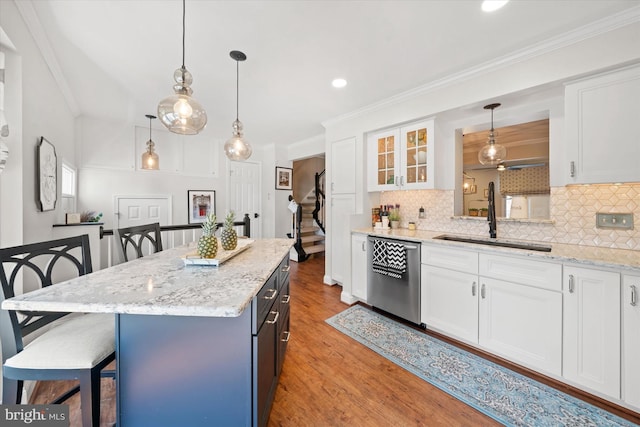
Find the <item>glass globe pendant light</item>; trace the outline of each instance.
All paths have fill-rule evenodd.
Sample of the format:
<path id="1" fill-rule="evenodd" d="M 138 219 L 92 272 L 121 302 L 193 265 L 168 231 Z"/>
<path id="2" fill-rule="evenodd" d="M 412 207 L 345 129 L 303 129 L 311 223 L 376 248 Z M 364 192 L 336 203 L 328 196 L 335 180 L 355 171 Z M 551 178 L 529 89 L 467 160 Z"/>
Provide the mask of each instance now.
<path id="1" fill-rule="evenodd" d="M 479 152 L 478 155 L 479 162 L 484 165 L 496 165 L 502 162 L 506 157 L 506 148 L 503 146 L 495 142 L 495 135 L 493 121 L 493 110 L 502 104 L 495 103 L 484 106 L 484 109 L 491 109 L 491 127 L 487 143 Z"/>
<path id="2" fill-rule="evenodd" d="M 252 155 L 252 149 L 250 144 L 243 138 L 243 124 L 238 120 L 239 100 L 239 61 L 246 61 L 246 56 L 243 52 L 237 51 L 230 51 L 230 57 L 236 61 L 237 69 L 237 87 L 236 96 L 237 100 L 236 109 L 236 120 L 232 123 L 233 133 L 231 138 L 227 140 L 224 146 L 224 150 L 227 157 L 231 160 L 239 161 L 240 160 L 246 160 Z"/>
<path id="3" fill-rule="evenodd" d="M 185 66 L 185 0 L 183 0 L 183 22 L 182 45 L 182 66 L 174 72 L 174 79 L 176 83 L 173 87 L 175 94 L 164 99 L 159 103 L 157 108 L 158 116 L 163 125 L 171 132 L 184 135 L 194 135 L 199 133 L 205 126 L 207 122 L 207 116 L 205 111 L 201 104 L 192 97 L 193 91 L 190 86 L 194 79 Z"/>
<path id="4" fill-rule="evenodd" d="M 147 151 L 143 153 L 142 158 L 142 169 L 149 170 L 159 170 L 159 159 L 158 154 L 154 150 L 155 144 L 152 140 L 151 135 L 151 121 L 156 118 L 156 116 L 148 114 L 144 116 L 149 119 L 149 139 L 146 144 L 147 146 Z"/>

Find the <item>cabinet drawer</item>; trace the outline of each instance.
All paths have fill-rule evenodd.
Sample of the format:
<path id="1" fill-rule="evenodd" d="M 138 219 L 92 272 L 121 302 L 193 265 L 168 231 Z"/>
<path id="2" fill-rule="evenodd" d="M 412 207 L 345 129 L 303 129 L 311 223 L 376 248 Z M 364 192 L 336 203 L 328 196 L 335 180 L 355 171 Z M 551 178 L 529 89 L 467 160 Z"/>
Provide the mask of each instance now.
<path id="1" fill-rule="evenodd" d="M 453 248 L 437 247 L 429 245 L 422 245 L 421 258 L 421 263 L 472 274 L 478 274 L 478 253 L 474 251 L 464 250 Z"/>
<path id="2" fill-rule="evenodd" d="M 252 303 L 252 334 L 256 334 L 267 317 L 278 297 L 277 280 L 278 276 L 277 272 L 274 272 L 261 289 L 253 300 Z M 278 307 L 276 304 L 276 310 Z"/>
<path id="3" fill-rule="evenodd" d="M 279 298 L 278 296 L 279 304 L 279 309 L 280 317 L 283 318 L 288 317 L 290 308 L 289 282 L 287 281 L 281 289 L 279 293 Z M 282 331 L 283 322 L 279 322 L 279 327 Z"/>
<path id="4" fill-rule="evenodd" d="M 278 277 L 278 288 L 281 290 L 285 282 L 288 283 L 289 277 L 289 271 L 290 267 L 289 260 L 289 255 L 287 254 L 280 264 L 277 271 Z"/>
<path id="5" fill-rule="evenodd" d="M 480 276 L 493 278 L 505 281 L 510 282 L 528 285 L 560 292 L 562 289 L 562 265 L 547 262 L 515 257 L 498 255 L 480 254 L 479 259 L 479 272 Z"/>

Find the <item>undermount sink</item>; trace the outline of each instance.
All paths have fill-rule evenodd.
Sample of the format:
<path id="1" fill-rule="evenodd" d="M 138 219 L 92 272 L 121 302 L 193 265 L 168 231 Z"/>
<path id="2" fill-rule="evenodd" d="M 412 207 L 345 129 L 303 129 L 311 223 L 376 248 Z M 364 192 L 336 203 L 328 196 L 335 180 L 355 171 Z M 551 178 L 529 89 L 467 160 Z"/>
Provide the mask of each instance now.
<path id="1" fill-rule="evenodd" d="M 461 242 L 485 245 L 504 247 L 517 249 L 530 250 L 544 252 L 551 252 L 552 248 L 550 246 L 534 244 L 520 243 L 509 242 L 493 240 L 488 240 L 477 238 L 472 238 L 447 235 L 441 235 L 432 238 L 434 239 Z"/>

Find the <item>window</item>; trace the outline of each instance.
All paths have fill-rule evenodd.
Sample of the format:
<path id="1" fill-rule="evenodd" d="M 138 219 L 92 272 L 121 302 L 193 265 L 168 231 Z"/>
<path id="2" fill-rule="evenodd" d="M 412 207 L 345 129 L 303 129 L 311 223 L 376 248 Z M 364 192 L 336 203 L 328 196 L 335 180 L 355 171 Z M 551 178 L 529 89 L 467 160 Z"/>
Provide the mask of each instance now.
<path id="1" fill-rule="evenodd" d="M 76 210 L 76 204 L 77 182 L 76 178 L 77 172 L 73 166 L 63 160 L 61 170 L 61 182 L 62 210 L 63 219 L 66 213 L 74 213 Z"/>

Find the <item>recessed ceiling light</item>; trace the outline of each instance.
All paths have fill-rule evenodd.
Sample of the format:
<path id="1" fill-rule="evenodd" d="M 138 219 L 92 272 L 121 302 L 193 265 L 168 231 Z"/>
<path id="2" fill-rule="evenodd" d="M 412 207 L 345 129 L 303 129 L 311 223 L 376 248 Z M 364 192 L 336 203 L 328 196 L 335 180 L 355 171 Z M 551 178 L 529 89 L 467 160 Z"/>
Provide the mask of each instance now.
<path id="1" fill-rule="evenodd" d="M 492 12 L 497 10 L 501 8 L 508 3 L 509 0 L 484 0 L 481 7 L 484 12 Z"/>
<path id="2" fill-rule="evenodd" d="M 347 85 L 347 81 L 345 79 L 341 78 L 337 78 L 332 81 L 332 86 L 336 88 L 342 88 L 346 86 Z"/>

